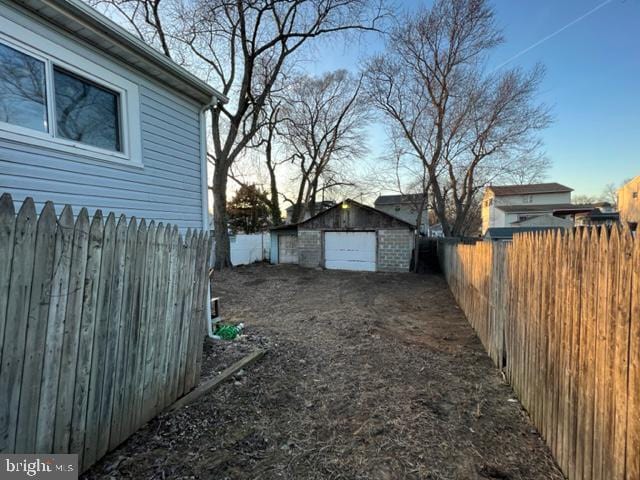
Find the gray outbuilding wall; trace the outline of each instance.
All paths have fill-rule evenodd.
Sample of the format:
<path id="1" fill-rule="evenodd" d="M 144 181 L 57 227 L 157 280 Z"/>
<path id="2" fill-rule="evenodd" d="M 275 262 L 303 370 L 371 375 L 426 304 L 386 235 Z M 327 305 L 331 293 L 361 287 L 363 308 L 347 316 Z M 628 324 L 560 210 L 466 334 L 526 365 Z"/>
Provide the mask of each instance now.
<path id="1" fill-rule="evenodd" d="M 377 270 L 383 272 L 407 272 L 410 268 L 411 260 L 414 243 L 414 233 L 407 229 L 396 229 L 392 230 L 377 230 Z"/>
<path id="2" fill-rule="evenodd" d="M 298 247 L 299 265 L 305 267 L 313 268 L 323 266 L 323 255 L 322 232 L 319 230 L 298 230 Z"/>

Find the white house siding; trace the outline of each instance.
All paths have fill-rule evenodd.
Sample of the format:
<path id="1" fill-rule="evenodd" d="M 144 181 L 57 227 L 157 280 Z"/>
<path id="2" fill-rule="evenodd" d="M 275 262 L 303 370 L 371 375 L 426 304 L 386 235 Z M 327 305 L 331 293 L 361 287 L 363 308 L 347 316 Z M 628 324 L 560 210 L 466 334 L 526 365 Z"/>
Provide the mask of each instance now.
<path id="1" fill-rule="evenodd" d="M 482 213 L 482 230 L 484 234 L 488 228 L 499 227 L 510 227 L 512 222 L 518 221 L 518 214 L 511 214 L 507 215 L 497 207 L 509 205 L 523 205 L 527 206 L 557 204 L 566 204 L 571 203 L 571 192 L 548 193 L 527 195 L 507 195 L 495 196 L 491 190 L 487 189 L 483 198 Z M 531 202 L 525 202 L 525 197 L 531 197 Z M 489 200 L 492 200 L 489 205 L 487 204 Z"/>
<path id="2" fill-rule="evenodd" d="M 539 193 L 531 195 L 532 202 L 528 203 L 524 201 L 524 197 L 528 197 L 530 195 L 521 195 L 499 196 L 495 197 L 495 205 L 499 206 L 502 205 L 537 205 L 552 204 L 571 203 L 571 192 L 560 192 L 558 193 L 547 193 L 541 194 Z"/>
<path id="3" fill-rule="evenodd" d="M 414 206 L 405 204 L 397 205 L 399 204 L 380 204 L 375 206 L 377 209 L 396 217 L 409 223 L 412 225 L 416 225 L 417 215 L 417 211 Z M 421 230 L 426 232 L 427 218 L 426 208 L 423 212 L 421 222 Z M 400 210 L 397 210 L 398 206 Z"/>
<path id="4" fill-rule="evenodd" d="M 139 88 L 142 137 L 142 167 L 138 167 L 92 159 L 87 157 L 10 141 L 0 135 L 0 192 L 9 192 L 18 203 L 29 195 L 40 205 L 49 200 L 60 206 L 67 203 L 72 205 L 76 214 L 81 207 L 87 207 L 92 214 L 95 209 L 178 225 L 182 229 L 203 227 L 202 191 L 199 136 L 200 132 L 199 104 L 145 77 L 75 39 L 60 32 L 0 0 L 0 15 L 53 41 L 63 47 L 137 84 Z"/>

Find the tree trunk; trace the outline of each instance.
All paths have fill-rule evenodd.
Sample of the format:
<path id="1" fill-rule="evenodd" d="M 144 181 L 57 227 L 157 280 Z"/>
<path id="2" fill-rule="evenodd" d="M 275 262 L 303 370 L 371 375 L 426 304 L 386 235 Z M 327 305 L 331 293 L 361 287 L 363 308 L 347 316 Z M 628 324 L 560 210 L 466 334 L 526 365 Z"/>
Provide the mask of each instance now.
<path id="1" fill-rule="evenodd" d="M 308 203 L 309 214 L 312 218 L 316 213 L 316 201 L 318 182 L 317 177 L 310 188 L 310 195 Z"/>
<path id="2" fill-rule="evenodd" d="M 275 168 L 273 168 L 270 162 L 267 163 L 270 179 L 270 206 L 272 222 L 274 226 L 279 226 L 282 222 L 282 213 L 280 208 L 277 181 L 275 173 Z"/>
<path id="3" fill-rule="evenodd" d="M 282 214 L 279 203 L 279 199 L 276 175 L 275 172 L 275 166 L 273 162 L 272 139 L 273 141 L 273 130 L 269 129 L 269 136 L 267 140 L 265 152 L 266 158 L 266 164 L 268 169 L 270 180 L 270 206 L 272 223 L 275 227 L 282 223 Z"/>
<path id="4" fill-rule="evenodd" d="M 444 236 L 448 237 L 452 236 L 452 230 L 447 218 L 446 213 L 446 203 L 441 191 L 440 192 L 440 187 L 437 181 L 431 179 L 432 183 L 432 191 L 434 202 L 435 212 L 438 219 L 442 227 Z"/>
<path id="5" fill-rule="evenodd" d="M 228 232 L 228 222 L 226 208 L 226 196 L 228 168 L 219 165 L 223 162 L 218 161 L 214 171 L 213 180 L 214 220 L 215 256 L 214 269 L 221 270 L 232 266 L 230 258 L 230 244 Z"/>
<path id="6" fill-rule="evenodd" d="M 301 182 L 297 197 L 296 202 L 293 206 L 293 209 L 291 223 L 295 224 L 302 220 L 304 213 L 304 207 L 303 203 L 304 199 L 304 193 L 306 181 L 306 178 L 301 181 Z"/>
<path id="7" fill-rule="evenodd" d="M 427 193 L 425 192 L 418 208 L 416 223 L 416 227 L 414 239 L 414 272 L 418 274 L 419 250 L 419 246 L 420 242 L 421 234 L 420 230 L 422 222 L 422 217 L 427 200 Z"/>

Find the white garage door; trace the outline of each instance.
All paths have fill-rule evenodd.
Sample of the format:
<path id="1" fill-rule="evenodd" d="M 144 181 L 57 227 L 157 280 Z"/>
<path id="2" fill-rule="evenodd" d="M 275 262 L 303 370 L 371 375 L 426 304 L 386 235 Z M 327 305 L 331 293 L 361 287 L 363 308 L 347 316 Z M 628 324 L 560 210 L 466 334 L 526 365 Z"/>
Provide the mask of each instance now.
<path id="1" fill-rule="evenodd" d="M 358 271 L 376 271 L 376 236 L 375 232 L 325 232 L 325 267 L 328 269 L 334 269 Z"/>

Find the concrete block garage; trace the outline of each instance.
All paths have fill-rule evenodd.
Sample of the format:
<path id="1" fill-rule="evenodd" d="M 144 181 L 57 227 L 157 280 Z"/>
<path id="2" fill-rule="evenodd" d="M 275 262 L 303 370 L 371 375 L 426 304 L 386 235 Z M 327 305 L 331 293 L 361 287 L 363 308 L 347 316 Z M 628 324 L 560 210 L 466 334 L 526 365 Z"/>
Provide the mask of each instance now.
<path id="1" fill-rule="evenodd" d="M 414 226 L 407 222 L 384 212 L 352 200 L 346 200 L 296 225 L 286 225 L 274 228 L 271 232 L 271 262 L 275 264 L 282 263 L 292 263 L 307 267 L 319 267 L 330 269 L 361 271 L 400 272 L 409 271 L 414 243 Z"/>

